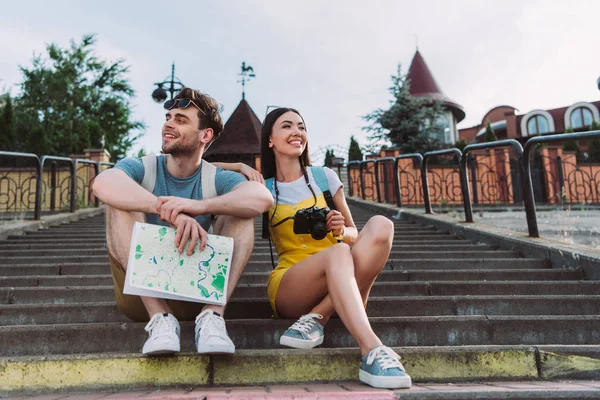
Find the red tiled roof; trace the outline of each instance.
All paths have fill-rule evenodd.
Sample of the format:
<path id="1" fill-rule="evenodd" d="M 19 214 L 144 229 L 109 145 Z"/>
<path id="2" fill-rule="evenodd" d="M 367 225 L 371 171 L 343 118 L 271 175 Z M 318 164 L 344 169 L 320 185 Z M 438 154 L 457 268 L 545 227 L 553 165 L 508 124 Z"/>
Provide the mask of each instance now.
<path id="1" fill-rule="evenodd" d="M 219 136 L 206 152 L 206 156 L 232 154 L 260 154 L 260 135 L 262 124 L 246 100 L 242 100 L 239 104 L 225 124 L 224 129 Z"/>
<path id="2" fill-rule="evenodd" d="M 407 76 L 410 81 L 410 95 L 417 97 L 430 97 L 443 103 L 452 111 L 458 122 L 462 121 L 465 117 L 465 113 L 462 106 L 448 98 L 442 91 L 435 80 L 425 61 L 418 50 L 417 50 L 411 63 Z"/>

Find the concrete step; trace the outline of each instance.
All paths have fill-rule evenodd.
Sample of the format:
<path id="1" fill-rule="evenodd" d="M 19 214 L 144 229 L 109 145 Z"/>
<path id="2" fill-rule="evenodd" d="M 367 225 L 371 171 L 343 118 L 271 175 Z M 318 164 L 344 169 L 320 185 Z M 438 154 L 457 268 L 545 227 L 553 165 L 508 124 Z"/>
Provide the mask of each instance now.
<path id="1" fill-rule="evenodd" d="M 0 287 L 53 287 L 60 286 L 64 287 L 69 286 L 108 286 L 113 284 L 112 276 L 108 274 L 95 275 L 92 274 L 88 275 L 50 275 L 28 276 L 0 277 Z"/>
<path id="2" fill-rule="evenodd" d="M 451 271 L 441 270 L 417 271 L 403 270 L 399 271 L 383 270 L 376 282 L 413 281 L 429 281 L 433 280 L 452 281 L 460 280 L 477 281 L 548 281 L 583 280 L 583 270 L 551 269 L 533 269 L 531 270 L 459 270 Z M 107 286 L 112 284 L 112 278 L 110 274 L 84 274 L 89 271 L 80 271 L 81 275 L 58 275 L 58 268 L 39 269 L 35 267 L 27 267 L 33 270 L 36 269 L 47 274 L 12 276 L 0 276 L 0 287 L 27 287 L 60 286 Z M 268 279 L 268 272 L 244 272 L 240 280 L 240 285 L 249 284 L 264 284 Z"/>
<path id="3" fill-rule="evenodd" d="M 102 249 L 106 253 L 106 241 L 96 241 L 88 243 L 73 243 L 69 242 L 65 243 L 38 243 L 37 241 L 27 242 L 20 241 L 17 243 L 5 243 L 4 241 L 0 241 L 0 254 L 7 255 L 11 251 L 36 250 L 77 250 Z"/>
<path id="4" fill-rule="evenodd" d="M 383 342 L 392 347 L 417 346 L 513 345 L 535 345 L 550 344 L 577 345 L 600 344 L 600 332 L 597 328 L 600 321 L 600 316 L 561 316 L 457 316 L 369 318 L 373 329 Z M 116 322 L 58 325 L 10 326 L 0 326 L 0 357 L 8 357 L 58 354 L 127 353 L 138 353 L 148 334 L 144 330 L 145 323 L 120 323 Z M 227 329 L 237 349 L 270 349 L 278 347 L 279 337 L 295 321 L 284 319 L 252 320 L 232 319 L 227 321 Z M 326 326 L 323 348 L 333 348 L 356 347 L 356 343 L 339 320 L 333 318 Z M 193 352 L 193 322 L 181 322 L 182 352 Z"/>
<path id="5" fill-rule="evenodd" d="M 393 270 L 422 269 L 443 269 L 447 270 L 458 269 L 524 269 L 547 268 L 551 266 L 550 261 L 542 259 L 508 258 L 495 259 L 491 258 L 472 258 L 468 259 L 389 259 L 385 268 Z M 78 267 L 81 271 L 87 266 L 105 265 L 106 269 L 102 272 L 90 272 L 94 274 L 109 272 L 108 255 L 103 256 L 77 256 L 61 257 L 55 256 L 43 257 L 15 257 L 5 259 L 0 267 L 0 276 L 31 275 L 41 274 L 36 272 L 23 272 L 28 270 L 18 270 L 20 269 L 47 266 Z M 247 265 L 245 270 L 251 272 L 264 272 L 271 271 L 273 267 L 268 260 L 258 261 L 250 261 Z M 60 274 L 68 275 L 77 274 L 66 270 Z"/>
<path id="6" fill-rule="evenodd" d="M 28 249 L 0 250 L 0 263 L 5 261 L 10 262 L 11 259 L 22 258 L 27 259 L 52 257 L 56 257 L 85 256 L 85 257 L 101 255 L 105 257 L 107 256 L 107 249 L 104 247 L 95 246 L 94 248 L 78 248 L 78 246 L 73 246 L 73 248 L 49 249 Z"/>
<path id="7" fill-rule="evenodd" d="M 106 262 L 94 263 L 90 262 L 82 263 L 62 263 L 53 263 L 29 265 L 20 264 L 10 265 L 0 265 L 0 276 L 4 277 L 9 276 L 36 275 L 87 275 L 91 274 L 93 275 L 110 273 L 110 265 Z"/>
<path id="8" fill-rule="evenodd" d="M 9 236 L 7 240 L 0 241 L 0 243 L 5 244 L 49 244 L 58 242 L 66 244 L 77 244 L 81 243 L 86 244 L 96 244 L 96 243 L 101 245 L 106 243 L 106 237 L 80 238 L 70 238 L 67 242 L 59 240 L 56 236 L 51 236 L 46 238 L 42 238 L 29 236 Z"/>
<path id="9" fill-rule="evenodd" d="M 357 349 L 327 349 L 293 350 L 276 348 L 267 350 L 237 350 L 234 356 L 202 356 L 192 352 L 170 357 L 143 357 L 139 352 L 116 354 L 94 354 L 83 357 L 57 356 L 11 357 L 1 360 L 4 373 L 0 377 L 0 385 L 7 396 L 78 392 L 128 390 L 137 389 L 143 392 L 120 393 L 109 398 L 131 398 L 149 390 L 164 389 L 148 395 L 162 398 L 189 398 L 217 394 L 212 387 L 204 390 L 202 386 L 239 387 L 243 385 L 269 385 L 274 393 L 250 392 L 262 388 L 254 386 L 247 388 L 249 395 L 231 393 L 232 398 L 297 398 L 275 391 L 285 389 L 279 384 L 323 382 L 340 382 L 343 387 L 325 384 L 327 391 L 338 389 L 338 393 L 311 393 L 319 398 L 444 399 L 472 398 L 485 399 L 548 399 L 597 398 L 597 382 L 583 381 L 569 392 L 549 380 L 570 379 L 574 376 L 582 376 L 589 380 L 599 375 L 588 369 L 598 363 L 599 346 L 454 346 L 423 347 L 393 348 L 404 357 L 402 361 L 414 381 L 413 389 L 395 392 L 380 390 L 376 392 L 368 387 L 358 384 L 357 376 L 360 354 Z M 494 385 L 481 392 L 481 385 L 473 386 L 467 382 L 494 381 Z M 195 387 L 194 391 L 184 396 L 185 391 L 164 391 L 170 387 Z M 108 393 L 94 393 L 88 400 L 107 397 Z M 78 379 L 65 379 L 65 374 L 74 374 Z M 436 385 L 432 382 L 453 382 L 448 385 Z M 320 387 L 310 386 L 311 391 L 318 391 Z M 87 396 L 77 395 L 78 399 L 87 400 Z M 518 383 L 526 379 L 530 384 Z M 66 396 L 54 394 L 53 398 Z"/>
<path id="10" fill-rule="evenodd" d="M 451 259 L 478 258 L 492 259 L 513 258 L 517 258 L 522 257 L 521 253 L 514 251 L 498 250 L 472 249 L 459 251 L 439 250 L 432 246 L 428 251 L 420 251 L 414 250 L 398 251 L 393 249 L 390 254 L 390 258 L 393 260 L 405 258 L 426 258 L 431 259 L 435 258 L 444 260 Z M 252 253 L 250 260 L 253 261 L 271 261 L 271 253 L 267 252 L 259 252 L 258 250 Z M 277 259 L 275 252 L 273 253 L 276 263 Z"/>
<path id="11" fill-rule="evenodd" d="M 454 281 L 460 280 L 481 281 L 520 281 L 583 280 L 584 278 L 583 270 L 579 269 L 572 270 L 568 269 L 558 269 L 546 268 L 544 269 L 516 269 L 480 270 L 476 269 L 468 270 L 383 270 L 377 279 L 377 282 L 410 281 L 433 281 L 437 280 Z M 249 272 L 245 271 L 242 276 L 240 282 L 242 284 L 258 284 L 267 282 L 269 272 Z"/>
<path id="12" fill-rule="evenodd" d="M 426 296 L 392 297 L 370 297 L 367 307 L 367 312 L 370 317 L 423 316 L 523 315 L 596 315 L 600 307 L 600 296 Z M 118 310 L 115 301 L 82 302 L 59 304 L 20 304 L 0 305 L 0 326 L 21 325 L 38 325 L 75 324 L 105 322 L 128 322 L 127 318 Z M 232 299 L 228 306 L 225 316 L 227 320 L 236 319 L 269 319 L 273 314 L 267 299 Z"/>
<path id="13" fill-rule="evenodd" d="M 509 258 L 497 259 L 473 258 L 467 259 L 437 259 L 433 258 L 421 259 L 389 259 L 385 267 L 386 269 L 397 270 L 431 270 L 476 269 L 522 269 L 551 268 L 550 260 L 542 259 Z M 264 272 L 272 270 L 272 266 L 270 262 L 266 261 L 250 261 L 247 265 L 245 270 L 251 272 Z"/>
<path id="14" fill-rule="evenodd" d="M 488 281 L 484 282 L 476 281 L 436 281 L 434 282 L 376 282 L 372 287 L 371 296 L 438 296 L 483 295 L 487 296 L 498 295 L 546 295 L 550 296 L 567 295 L 600 295 L 600 281 L 550 281 L 546 282 L 526 281 Z M 102 302 L 114 300 L 114 289 L 112 285 L 108 286 L 45 287 L 0 287 L 0 304 L 57 304 L 79 302 Z M 265 299 L 267 292 L 265 283 L 253 285 L 238 285 L 232 299 Z"/>

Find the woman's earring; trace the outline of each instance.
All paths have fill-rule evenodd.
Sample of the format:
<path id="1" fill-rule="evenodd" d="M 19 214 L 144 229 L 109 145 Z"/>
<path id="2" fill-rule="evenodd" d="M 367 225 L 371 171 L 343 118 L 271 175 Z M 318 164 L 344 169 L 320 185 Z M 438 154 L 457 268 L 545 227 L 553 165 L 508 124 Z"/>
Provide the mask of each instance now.
<path id="1" fill-rule="evenodd" d="M 272 148 L 273 147 L 273 143 L 271 142 L 269 142 L 269 148 Z"/>

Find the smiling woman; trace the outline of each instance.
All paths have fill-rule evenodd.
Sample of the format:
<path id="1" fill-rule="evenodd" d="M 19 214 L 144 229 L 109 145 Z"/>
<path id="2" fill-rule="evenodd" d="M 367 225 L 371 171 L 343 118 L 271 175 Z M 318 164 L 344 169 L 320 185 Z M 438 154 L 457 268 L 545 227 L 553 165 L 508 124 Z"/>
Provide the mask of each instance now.
<path id="1" fill-rule="evenodd" d="M 275 202 L 263 220 L 274 243 L 278 256 L 278 265 L 270 274 L 267 285 L 268 297 L 275 314 L 288 318 L 300 318 L 280 338 L 281 345 L 297 348 L 308 349 L 320 345 L 324 339 L 324 326 L 335 311 L 359 344 L 363 358 L 359 372 L 360 380 L 374 387 L 391 388 L 407 388 L 411 386 L 411 379 L 400 362 L 397 354 L 383 344 L 373 331 L 366 315 L 365 306 L 370 289 L 386 262 L 390 252 L 394 229 L 391 221 L 381 215 L 371 218 L 359 234 L 345 199 L 341 182 L 332 169 L 311 167 L 308 152 L 308 135 L 304 119 L 297 110 L 290 108 L 279 108 L 266 115 L 261 134 L 261 165 L 266 182 Z"/>

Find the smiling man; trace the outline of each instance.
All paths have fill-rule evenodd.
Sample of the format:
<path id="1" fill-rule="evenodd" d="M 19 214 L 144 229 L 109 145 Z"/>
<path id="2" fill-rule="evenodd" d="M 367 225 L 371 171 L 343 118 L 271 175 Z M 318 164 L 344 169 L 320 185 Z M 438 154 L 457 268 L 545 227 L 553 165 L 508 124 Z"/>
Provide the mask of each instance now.
<path id="1" fill-rule="evenodd" d="M 174 226 L 177 230 L 176 245 L 180 252 L 191 254 L 198 241 L 202 249 L 206 244 L 207 231 L 213 223 L 213 233 L 234 238 L 234 246 L 227 295 L 229 300 L 252 251 L 254 242 L 254 218 L 267 210 L 272 204 L 272 196 L 262 183 L 254 181 L 246 181 L 242 175 L 216 167 L 214 178 L 215 197 L 203 198 L 202 169 L 215 168 L 201 159 L 203 153 L 224 128 L 217 102 L 212 98 L 196 90 L 184 87 L 175 98 L 164 103 L 166 121 L 162 129 L 162 155 L 156 156 L 156 176 L 151 193 L 142 186 L 146 172 L 145 163 L 139 158 L 127 158 L 120 161 L 114 167 L 99 174 L 93 185 L 94 194 L 106 204 L 107 224 L 107 244 L 118 307 L 133 321 L 149 321 L 145 329 L 150 334 L 143 347 L 142 354 L 162 354 L 180 351 L 180 328 L 178 320 L 195 320 L 195 340 L 198 353 L 234 353 L 235 347 L 227 333 L 223 317 L 224 307 L 146 297 L 123 295 L 123 288 L 133 226 L 135 221 Z"/>

